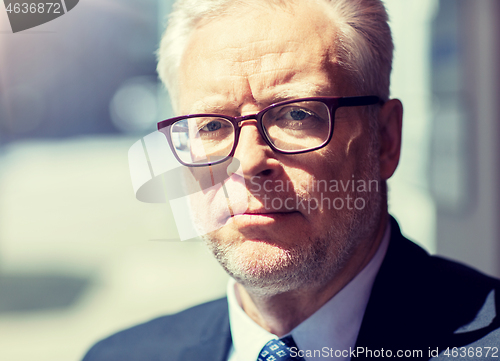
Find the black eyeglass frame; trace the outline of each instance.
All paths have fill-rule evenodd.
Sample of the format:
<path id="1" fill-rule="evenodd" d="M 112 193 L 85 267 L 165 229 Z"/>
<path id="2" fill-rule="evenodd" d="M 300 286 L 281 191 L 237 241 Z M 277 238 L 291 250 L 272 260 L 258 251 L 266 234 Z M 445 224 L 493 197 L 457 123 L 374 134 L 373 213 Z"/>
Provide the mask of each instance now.
<path id="1" fill-rule="evenodd" d="M 222 163 L 226 161 L 234 155 L 239 139 L 241 128 L 239 124 L 244 121 L 251 119 L 255 119 L 257 121 L 256 125 L 259 133 L 266 143 L 273 151 L 284 154 L 299 154 L 314 151 L 322 148 L 330 142 L 333 134 L 334 126 L 334 116 L 337 109 L 341 107 L 362 106 L 381 104 L 384 102 L 377 96 L 353 96 L 351 97 L 312 97 L 296 99 L 275 103 L 263 109 L 257 113 L 243 116 L 235 117 L 219 114 L 204 113 L 185 115 L 172 118 L 161 121 L 157 124 L 157 129 L 165 135 L 172 151 L 177 160 L 183 165 L 190 167 L 197 167 L 208 166 Z M 276 147 L 271 141 L 262 124 L 263 115 L 273 108 L 303 101 L 316 101 L 321 102 L 326 105 L 329 111 L 330 131 L 326 140 L 319 145 L 309 149 L 301 150 L 282 150 Z M 163 133 L 161 129 L 168 128 L 178 121 L 197 117 L 216 117 L 228 120 L 233 125 L 234 131 L 234 137 L 233 146 L 230 152 L 226 157 L 212 162 L 191 164 L 183 162 L 177 154 L 169 131 Z"/>

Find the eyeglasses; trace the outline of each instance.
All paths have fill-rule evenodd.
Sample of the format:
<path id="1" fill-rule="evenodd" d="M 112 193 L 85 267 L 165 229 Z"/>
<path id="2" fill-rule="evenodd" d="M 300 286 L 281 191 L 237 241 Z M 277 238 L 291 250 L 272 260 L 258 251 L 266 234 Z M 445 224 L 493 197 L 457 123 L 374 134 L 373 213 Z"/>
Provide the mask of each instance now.
<path id="1" fill-rule="evenodd" d="M 334 127 L 334 116 L 337 109 L 341 107 L 364 106 L 381 103 L 381 99 L 376 96 L 358 96 L 354 97 L 315 97 L 296 99 L 272 104 L 255 114 L 236 117 L 217 114 L 194 114 L 177 117 L 158 122 L 158 130 L 164 134 L 175 156 L 181 164 L 192 167 L 205 166 L 222 163 L 234 155 L 238 143 L 241 126 L 241 122 L 251 119 L 255 119 L 257 128 L 261 136 L 273 151 L 286 154 L 298 154 L 312 151 L 322 148 L 331 140 Z"/>

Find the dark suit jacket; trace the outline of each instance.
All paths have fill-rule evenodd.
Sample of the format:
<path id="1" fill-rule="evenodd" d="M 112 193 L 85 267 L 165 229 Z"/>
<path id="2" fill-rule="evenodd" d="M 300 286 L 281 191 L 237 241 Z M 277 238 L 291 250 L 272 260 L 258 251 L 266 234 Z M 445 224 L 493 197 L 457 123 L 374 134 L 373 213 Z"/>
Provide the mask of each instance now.
<path id="1" fill-rule="evenodd" d="M 380 359 L 375 352 L 384 350 L 383 355 L 388 356 L 388 350 L 394 358 L 398 352 L 412 352 L 410 359 L 429 360 L 437 348 L 443 360 L 470 360 L 483 359 L 500 360 L 500 281 L 484 275 L 463 265 L 434 256 L 430 256 L 422 249 L 402 236 L 395 220 L 393 218 L 390 244 L 384 261 L 376 278 L 354 350 L 364 352 L 351 355 L 358 359 Z M 84 361 L 226 361 L 231 342 L 227 303 L 226 299 L 221 299 L 189 309 L 177 314 L 158 318 L 146 323 L 118 333 L 96 344 L 85 356 Z M 469 353 L 474 346 L 474 357 Z M 449 356 L 443 354 L 449 347 Z M 482 359 L 477 352 L 481 348 Z M 468 351 L 467 357 L 459 357 Z"/>

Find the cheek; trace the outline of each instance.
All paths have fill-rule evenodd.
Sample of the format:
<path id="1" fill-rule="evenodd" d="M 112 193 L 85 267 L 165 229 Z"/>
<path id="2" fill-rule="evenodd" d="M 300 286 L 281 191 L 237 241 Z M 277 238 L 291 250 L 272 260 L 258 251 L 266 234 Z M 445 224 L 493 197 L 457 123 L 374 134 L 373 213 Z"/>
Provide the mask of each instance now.
<path id="1" fill-rule="evenodd" d="M 331 141 L 324 149 L 323 157 L 326 163 L 333 171 L 337 177 L 344 178 L 347 176 L 351 177 L 353 173 L 356 174 L 360 167 L 365 161 L 370 152 L 371 139 L 367 126 L 358 120 L 354 119 L 350 122 L 342 122 L 337 125 Z"/>
<path id="2" fill-rule="evenodd" d="M 357 145 L 360 141 L 363 142 L 365 130 L 362 123 L 356 118 L 342 117 L 340 121 L 336 121 L 335 126 L 334 132 L 330 143 L 329 148 L 333 149 L 347 157 L 349 156 L 353 147 Z"/>
<path id="3" fill-rule="evenodd" d="M 303 195 L 309 198 L 319 198 L 324 197 L 333 199 L 337 197 L 343 197 L 354 192 L 352 189 L 352 183 L 366 178 L 366 168 L 368 159 L 370 155 L 369 140 L 367 135 L 358 128 L 354 130 L 351 126 L 351 131 L 349 135 L 343 139 L 338 139 L 337 144 L 330 144 L 326 147 L 318 151 L 305 154 L 301 156 L 300 166 L 289 170 L 288 174 L 291 179 L 298 179 L 295 183 L 301 185 L 295 190 L 299 196 Z M 332 142 L 336 140 L 332 138 Z"/>
<path id="4" fill-rule="evenodd" d="M 219 184 L 208 189 L 191 194 L 189 198 L 191 214 L 196 225 L 200 231 L 204 233 L 216 230 L 223 226 L 231 216 L 231 210 L 229 206 L 229 202 L 221 185 Z"/>

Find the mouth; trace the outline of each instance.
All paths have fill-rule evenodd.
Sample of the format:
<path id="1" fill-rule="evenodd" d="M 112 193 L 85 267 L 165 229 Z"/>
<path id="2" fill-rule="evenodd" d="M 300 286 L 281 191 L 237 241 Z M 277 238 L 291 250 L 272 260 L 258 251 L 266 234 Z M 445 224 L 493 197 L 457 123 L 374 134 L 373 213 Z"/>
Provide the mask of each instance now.
<path id="1" fill-rule="evenodd" d="M 233 214 L 230 218 L 238 227 L 255 226 L 260 226 L 276 224 L 278 222 L 288 221 L 299 215 L 299 211 L 288 210 L 280 211 L 276 210 L 262 209 L 253 209 L 237 214 Z"/>
<path id="2" fill-rule="evenodd" d="M 240 214 L 260 215 L 263 215 L 277 213 L 291 213 L 291 211 L 287 211 L 271 210 L 264 208 L 260 209 L 256 209 L 252 210 L 250 209 Z"/>

